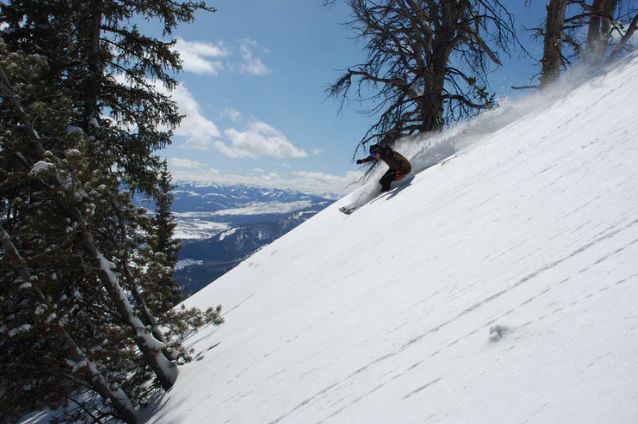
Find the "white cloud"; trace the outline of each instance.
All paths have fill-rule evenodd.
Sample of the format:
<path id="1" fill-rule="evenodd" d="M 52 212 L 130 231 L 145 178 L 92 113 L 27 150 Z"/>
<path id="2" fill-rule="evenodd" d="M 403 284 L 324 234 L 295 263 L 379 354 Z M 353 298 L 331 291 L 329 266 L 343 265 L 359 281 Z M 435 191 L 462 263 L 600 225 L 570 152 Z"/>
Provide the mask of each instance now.
<path id="1" fill-rule="evenodd" d="M 215 59 L 224 58 L 228 56 L 228 52 L 222 43 L 219 43 L 199 41 L 191 42 L 178 37 L 176 41 L 175 48 L 179 53 L 181 58 L 184 71 L 200 74 L 207 74 L 216 75 L 224 68 L 224 64 L 220 61 Z"/>
<path id="2" fill-rule="evenodd" d="M 248 158 L 255 159 L 266 156 L 282 159 L 308 157 L 308 153 L 292 144 L 282 132 L 264 122 L 256 121 L 250 122 L 244 131 L 231 128 L 224 131 L 225 140 L 216 124 L 203 115 L 199 104 L 193 95 L 183 84 L 178 84 L 171 92 L 160 82 L 154 82 L 154 87 L 158 92 L 169 96 L 175 101 L 179 113 L 184 116 L 180 124 L 174 131 L 175 135 L 187 138 L 180 147 L 198 150 L 215 150 L 231 158 Z M 239 119 L 242 115 L 236 110 L 228 108 L 224 111 Z M 116 75 L 116 79 L 121 83 L 130 84 L 123 75 Z"/>
<path id="3" fill-rule="evenodd" d="M 178 84 L 171 92 L 161 82 L 150 82 L 159 93 L 169 96 L 176 104 L 178 109 L 178 113 L 183 116 L 179 126 L 174 131 L 175 135 L 186 137 L 186 141 L 182 147 L 188 147 L 194 149 L 205 150 L 209 150 L 213 148 L 213 139 L 220 137 L 221 133 L 216 125 L 202 114 L 199 104 L 192 94 L 183 84 Z M 115 77 L 124 79 L 123 75 Z"/>
<path id="4" fill-rule="evenodd" d="M 306 181 L 312 181 L 319 185 L 335 186 L 352 184 L 354 182 L 360 180 L 364 173 L 360 171 L 349 171 L 344 176 L 340 176 L 321 172 L 305 171 L 300 171 L 295 174 L 299 180 Z"/>
<path id="5" fill-rule="evenodd" d="M 214 142 L 214 147 L 221 153 L 232 158 L 251 158 L 255 159 L 261 157 L 266 156 L 278 158 L 303 158 L 309 156 L 305 151 L 294 146 L 286 137 L 282 132 L 263 122 L 254 121 L 249 123 L 246 131 L 241 131 L 234 129 L 228 129 L 223 133 L 229 139 L 229 144 L 219 141 Z"/>
<path id="6" fill-rule="evenodd" d="M 229 119 L 235 122 L 238 122 L 241 118 L 242 116 L 240 112 L 232 108 L 226 107 L 228 108 L 224 108 L 220 114 L 221 117 Z"/>
<path id="7" fill-rule="evenodd" d="M 244 131 L 233 128 L 227 129 L 224 133 L 226 140 L 222 140 L 222 134 L 216 125 L 202 114 L 198 102 L 184 85 L 180 84 L 169 94 L 177 104 L 179 111 L 184 117 L 179 127 L 175 129 L 175 134 L 186 138 L 185 142 L 179 147 L 197 150 L 215 150 L 231 158 L 249 158 L 256 159 L 265 156 L 279 158 L 304 158 L 309 155 L 302 149 L 298 148 L 290 142 L 282 132 L 263 122 L 255 121 L 250 122 Z M 241 117 L 241 113 L 229 108 L 228 113 L 235 112 L 231 115 Z M 157 90 L 167 93 L 166 89 L 158 86 Z"/>
<path id="8" fill-rule="evenodd" d="M 257 42 L 253 40 L 244 40 L 240 45 L 240 53 L 243 61 L 240 65 L 240 72 L 246 74 L 258 76 L 262 76 L 270 74 L 271 70 L 266 66 L 258 56 L 260 54 L 267 53 L 267 50 L 259 46 Z"/>
<path id="9" fill-rule="evenodd" d="M 246 39 L 233 44 L 229 48 L 224 42 L 202 41 L 188 41 L 178 36 L 174 48 L 179 53 L 184 71 L 217 76 L 221 70 L 234 70 L 244 74 L 259 76 L 269 75 L 271 71 L 262 60 L 263 55 L 267 54 L 268 50 L 260 46 L 255 40 Z"/>
<path id="10" fill-rule="evenodd" d="M 180 114 L 184 116 L 179 126 L 174 131 L 175 135 L 187 138 L 180 147 L 197 150 L 215 150 L 231 158 L 248 158 L 255 159 L 266 156 L 282 159 L 307 157 L 308 153 L 292 144 L 282 132 L 263 122 L 257 121 L 250 122 L 244 131 L 233 128 L 224 131 L 224 138 L 215 123 L 204 116 L 200 109 L 200 105 L 189 90 L 182 84 L 178 84 L 173 91 L 168 91 L 162 84 L 156 84 L 155 88 L 161 93 L 168 95 L 176 102 Z M 241 117 L 241 113 L 229 108 L 226 112 L 236 117 Z"/>
<path id="11" fill-rule="evenodd" d="M 186 141 L 183 147 L 204 150 L 213 148 L 213 139 L 220 137 L 221 133 L 216 125 L 202 114 L 198 103 L 188 89 L 184 85 L 180 84 L 169 94 L 178 105 L 180 114 L 185 115 L 179 127 L 175 130 L 175 134 L 186 137 Z"/>
<path id="12" fill-rule="evenodd" d="M 172 172 L 175 181 L 197 181 L 203 183 L 230 184 L 241 184 L 269 188 L 292 189 L 304 192 L 318 194 L 330 197 L 337 197 L 357 187 L 357 182 L 364 176 L 362 171 L 352 171 L 342 175 L 335 175 L 326 173 L 309 171 L 299 172 L 287 179 L 276 173 L 272 172 L 255 175 L 237 175 L 224 173 L 214 170 L 196 169 L 198 170 L 176 170 Z"/>
<path id="13" fill-rule="evenodd" d="M 191 169 L 200 168 L 206 166 L 204 163 L 199 162 L 188 159 L 178 158 L 169 158 L 168 161 L 170 165 L 174 168 L 180 168 Z"/>

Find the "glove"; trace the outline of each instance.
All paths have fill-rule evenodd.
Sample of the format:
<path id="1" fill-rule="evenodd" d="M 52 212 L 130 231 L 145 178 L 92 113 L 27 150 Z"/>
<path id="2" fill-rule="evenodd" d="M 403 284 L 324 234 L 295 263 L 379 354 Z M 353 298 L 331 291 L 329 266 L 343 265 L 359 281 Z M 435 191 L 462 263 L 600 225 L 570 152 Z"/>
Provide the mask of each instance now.
<path id="1" fill-rule="evenodd" d="M 361 159 L 358 159 L 356 162 L 357 165 L 363 164 L 365 162 Z"/>

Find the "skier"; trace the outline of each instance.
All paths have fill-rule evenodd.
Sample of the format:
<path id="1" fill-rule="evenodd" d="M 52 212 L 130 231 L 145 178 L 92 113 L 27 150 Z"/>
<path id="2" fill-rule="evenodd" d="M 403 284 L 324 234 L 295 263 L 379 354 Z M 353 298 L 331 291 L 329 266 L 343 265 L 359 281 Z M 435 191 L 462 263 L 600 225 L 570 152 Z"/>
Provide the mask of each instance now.
<path id="1" fill-rule="evenodd" d="M 391 182 L 400 180 L 411 171 L 411 163 L 403 156 L 389 147 L 379 144 L 370 145 L 369 151 L 370 155 L 364 159 L 358 159 L 356 162 L 358 165 L 374 161 L 375 163 L 382 159 L 390 168 L 379 181 L 379 182 L 382 187 L 382 192 L 390 191 Z"/>

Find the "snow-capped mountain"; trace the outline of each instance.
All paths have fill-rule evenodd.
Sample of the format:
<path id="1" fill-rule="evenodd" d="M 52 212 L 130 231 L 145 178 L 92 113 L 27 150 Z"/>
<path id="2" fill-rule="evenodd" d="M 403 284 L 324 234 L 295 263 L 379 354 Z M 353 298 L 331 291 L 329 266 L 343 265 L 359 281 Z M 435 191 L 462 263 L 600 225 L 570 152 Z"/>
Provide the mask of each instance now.
<path id="1" fill-rule="evenodd" d="M 240 185 L 227 186 L 223 185 L 204 184 L 193 182 L 182 182 L 177 184 L 173 192 L 174 200 L 172 207 L 177 222 L 176 239 L 205 239 L 224 232 L 240 225 L 277 221 L 283 216 L 301 212 L 317 212 L 332 203 L 332 199 L 290 190 L 270 189 Z"/>
<path id="2" fill-rule="evenodd" d="M 150 423 L 563 423 L 601 423 L 632 424 L 638 422 L 638 308 L 638 128 L 636 96 L 638 92 L 638 59 L 580 85 L 499 110 L 436 137 L 463 148 L 443 163 L 419 172 L 409 186 L 376 198 L 348 217 L 337 210 L 365 193 L 367 186 L 335 203 L 256 254 L 186 301 L 187 305 L 205 307 L 224 304 L 226 322 L 221 328 L 205 328 L 188 341 L 197 359 L 182 368 L 176 386 L 147 411 Z M 414 141 L 402 151 L 418 162 L 426 142 Z"/>
<path id="3" fill-rule="evenodd" d="M 175 276 L 186 294 L 192 294 L 219 277 L 266 244 L 270 243 L 332 203 L 331 199 L 290 190 L 269 189 L 240 185 L 231 186 L 204 184 L 193 182 L 180 182 L 173 191 L 174 201 L 172 207 L 177 225 L 175 237 L 183 241 Z"/>
<path id="4" fill-rule="evenodd" d="M 264 188 L 242 185 L 227 185 L 209 184 L 196 182 L 178 181 L 176 188 L 173 192 L 174 198 L 173 210 L 177 212 L 210 212 L 238 208 L 243 208 L 250 203 L 266 205 L 271 204 L 284 204 L 300 202 L 318 203 L 326 201 L 326 197 L 303 193 L 297 191 L 272 188 Z M 265 210 L 269 210 L 268 206 L 264 206 Z"/>
<path id="5" fill-rule="evenodd" d="M 195 240 L 182 240 L 182 247 L 179 254 L 181 259 L 178 264 L 175 276 L 185 294 L 193 294 L 230 270 L 260 248 L 272 242 L 316 214 L 318 210 L 304 210 L 288 213 L 263 215 L 258 217 L 259 221 L 254 223 L 236 224 L 223 231 L 208 238 Z M 238 216 L 231 215 L 234 219 Z"/>

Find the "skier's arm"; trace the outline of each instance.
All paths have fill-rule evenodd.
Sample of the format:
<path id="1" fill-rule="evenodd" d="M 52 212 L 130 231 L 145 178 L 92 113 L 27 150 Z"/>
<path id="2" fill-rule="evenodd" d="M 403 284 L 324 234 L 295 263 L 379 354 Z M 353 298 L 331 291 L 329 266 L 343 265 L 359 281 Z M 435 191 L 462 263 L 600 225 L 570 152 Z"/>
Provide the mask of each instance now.
<path id="1" fill-rule="evenodd" d="M 363 159 L 359 159 L 355 162 L 359 165 L 360 164 L 362 164 L 375 161 L 376 163 L 377 159 L 371 156 L 370 156 Z"/>

